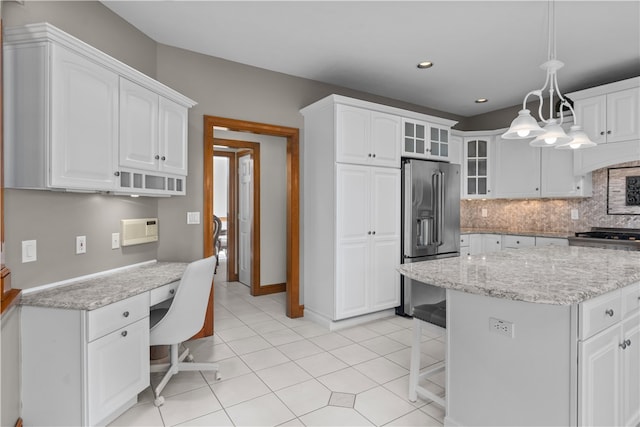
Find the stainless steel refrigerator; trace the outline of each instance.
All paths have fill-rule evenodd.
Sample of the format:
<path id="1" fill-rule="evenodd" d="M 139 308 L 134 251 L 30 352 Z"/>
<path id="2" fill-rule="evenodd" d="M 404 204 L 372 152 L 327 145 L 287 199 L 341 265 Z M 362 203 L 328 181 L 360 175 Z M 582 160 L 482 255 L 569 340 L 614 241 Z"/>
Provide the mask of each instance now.
<path id="1" fill-rule="evenodd" d="M 411 263 L 449 257 L 459 256 L 460 252 L 460 165 L 450 163 L 413 159 L 402 159 L 402 256 L 401 263 Z M 402 275 L 401 282 L 401 304 L 396 311 L 402 315 L 411 315 L 414 306 L 427 303 L 436 303 L 446 298 L 444 289 L 414 281 Z"/>

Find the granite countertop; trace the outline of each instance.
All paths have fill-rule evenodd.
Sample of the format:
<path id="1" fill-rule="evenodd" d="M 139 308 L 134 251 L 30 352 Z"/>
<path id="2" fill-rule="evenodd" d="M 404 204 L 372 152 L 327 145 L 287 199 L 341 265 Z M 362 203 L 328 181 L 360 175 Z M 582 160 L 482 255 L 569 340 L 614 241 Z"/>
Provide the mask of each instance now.
<path id="1" fill-rule="evenodd" d="M 402 274 L 410 278 L 439 287 L 481 295 L 528 302 L 557 305 L 572 305 L 640 281 L 640 251 L 629 251 L 569 246 L 544 246 L 519 249 L 511 249 L 491 253 L 404 264 L 397 269 Z"/>
<path id="2" fill-rule="evenodd" d="M 566 238 L 570 236 L 565 232 L 543 231 L 517 231 L 502 229 L 490 229 L 468 228 L 461 228 L 460 234 L 492 234 L 511 235 L 528 236 L 547 237 Z"/>
<path id="3" fill-rule="evenodd" d="M 20 304 L 24 305 L 66 309 L 93 310 L 179 280 L 189 263 L 165 262 L 157 262 L 127 269 L 110 274 L 30 293 L 23 295 Z"/>

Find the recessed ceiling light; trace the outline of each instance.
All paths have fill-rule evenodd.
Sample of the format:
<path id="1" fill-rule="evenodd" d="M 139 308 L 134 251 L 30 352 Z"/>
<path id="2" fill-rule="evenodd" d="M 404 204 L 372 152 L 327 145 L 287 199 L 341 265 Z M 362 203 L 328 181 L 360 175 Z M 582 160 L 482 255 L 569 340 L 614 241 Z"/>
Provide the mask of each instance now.
<path id="1" fill-rule="evenodd" d="M 425 69 L 430 68 L 434 65 L 433 64 L 431 61 L 424 61 L 417 64 L 417 68 L 421 69 Z"/>
<path id="2" fill-rule="evenodd" d="M 488 102 L 488 99 L 486 98 L 479 98 L 475 100 L 475 103 L 484 103 Z"/>

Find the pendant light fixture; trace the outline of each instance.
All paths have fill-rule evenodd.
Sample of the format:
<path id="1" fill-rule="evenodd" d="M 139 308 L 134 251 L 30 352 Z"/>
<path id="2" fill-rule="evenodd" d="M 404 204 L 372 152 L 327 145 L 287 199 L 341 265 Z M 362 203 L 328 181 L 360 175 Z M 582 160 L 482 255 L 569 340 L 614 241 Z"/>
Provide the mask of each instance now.
<path id="1" fill-rule="evenodd" d="M 526 139 L 536 137 L 529 144 L 535 147 L 545 147 L 568 148 L 574 149 L 595 146 L 578 123 L 578 119 L 572 106 L 560 91 L 557 81 L 557 71 L 564 66 L 564 63 L 556 59 L 555 20 L 555 4 L 550 0 L 548 4 L 549 25 L 548 46 L 548 60 L 539 67 L 546 71 L 546 79 L 542 88 L 538 90 L 533 90 L 526 95 L 523 102 L 523 106 L 507 131 L 501 137 L 505 139 Z M 538 116 L 545 126 L 541 128 L 526 106 L 529 96 L 537 96 L 539 100 L 539 107 Z M 563 111 L 566 106 L 571 112 L 574 119 L 574 124 L 570 129 L 569 135 L 561 127 L 564 119 Z M 547 87 L 549 92 L 549 115 L 546 119 L 543 114 L 544 101 L 542 94 Z M 560 115 L 559 120 L 554 118 L 553 109 L 554 104 L 553 99 L 555 93 L 559 97 Z"/>

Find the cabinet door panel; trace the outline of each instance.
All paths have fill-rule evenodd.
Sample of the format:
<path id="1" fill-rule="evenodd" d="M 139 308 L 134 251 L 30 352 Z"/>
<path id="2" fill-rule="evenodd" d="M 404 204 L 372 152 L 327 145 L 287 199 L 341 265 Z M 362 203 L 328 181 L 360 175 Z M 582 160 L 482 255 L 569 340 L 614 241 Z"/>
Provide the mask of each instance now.
<path id="1" fill-rule="evenodd" d="M 528 140 L 506 140 L 499 138 L 496 143 L 496 152 L 494 183 L 496 197 L 503 197 L 508 198 L 517 197 L 535 197 L 539 196 L 540 178 L 540 148 L 530 146 Z"/>
<path id="2" fill-rule="evenodd" d="M 370 111 L 359 108 L 340 105 L 337 106 L 336 149 L 336 161 L 342 163 L 369 164 L 372 154 L 369 140 L 370 136 Z"/>
<path id="3" fill-rule="evenodd" d="M 371 168 L 371 192 L 372 198 L 371 215 L 372 219 L 371 224 L 371 228 L 375 233 L 374 237 L 399 237 L 400 233 L 400 207 L 401 203 L 400 198 L 400 183 L 401 175 L 400 170 L 393 169 Z"/>
<path id="4" fill-rule="evenodd" d="M 155 158 L 159 155 L 158 142 L 158 112 L 159 96 L 151 91 L 125 79 L 120 78 L 120 165 L 147 170 L 157 170 L 159 161 Z"/>
<path id="5" fill-rule="evenodd" d="M 371 230 L 369 226 L 370 186 L 370 172 L 369 167 L 337 164 L 336 169 L 337 176 L 336 183 L 336 283 L 335 320 L 366 313 L 368 308 L 368 284 L 369 276 L 368 272 L 370 255 L 369 240 Z"/>
<path id="6" fill-rule="evenodd" d="M 400 145 L 401 119 L 397 116 L 376 112 L 371 112 L 371 136 L 372 152 L 375 156 L 372 163 L 379 166 L 400 167 Z"/>
<path id="7" fill-rule="evenodd" d="M 640 138 L 640 110 L 640 88 L 635 88 L 627 90 L 613 93 L 607 95 L 607 142 L 616 142 Z"/>
<path id="8" fill-rule="evenodd" d="M 145 318 L 88 344 L 87 361 L 89 416 L 89 425 L 95 425 L 144 389 L 149 385 L 149 319 Z"/>
<path id="9" fill-rule="evenodd" d="M 579 400 L 580 404 L 578 424 L 585 426 L 620 426 L 620 416 L 621 366 L 619 350 L 620 327 L 612 327 L 585 341 L 579 343 Z"/>
<path id="10" fill-rule="evenodd" d="M 50 183 L 53 187 L 103 190 L 109 190 L 115 187 L 116 179 L 114 173 L 117 169 L 117 124 L 118 75 L 64 48 L 52 45 L 52 69 L 51 130 L 52 134 Z"/>
<path id="11" fill-rule="evenodd" d="M 400 262 L 400 243 L 399 238 L 382 238 L 376 237 L 372 239 L 371 260 L 371 311 L 381 310 L 395 307 L 400 304 L 400 276 L 396 269 Z"/>
<path id="12" fill-rule="evenodd" d="M 165 172 L 181 175 L 187 175 L 187 148 L 188 144 L 187 139 L 188 109 L 176 103 L 161 97 L 159 102 L 160 122 L 160 169 Z"/>
<path id="13" fill-rule="evenodd" d="M 576 115 L 580 118 L 580 124 L 585 132 L 593 142 L 600 144 L 606 142 L 606 97 L 603 95 L 576 101 L 575 106 Z"/>
<path id="14" fill-rule="evenodd" d="M 547 148 L 541 150 L 541 197 L 564 197 L 591 196 L 591 191 L 585 191 L 592 187 L 584 188 L 583 177 L 574 175 L 573 168 L 574 153 L 573 150 L 558 150 Z M 591 179 L 590 174 L 587 179 Z"/>
<path id="15" fill-rule="evenodd" d="M 622 396 L 622 425 L 627 426 L 636 426 L 640 421 L 640 313 L 637 313 L 623 322 L 623 339 L 631 344 L 626 347 L 622 352 L 623 362 L 622 373 L 622 381 L 623 385 Z"/>

